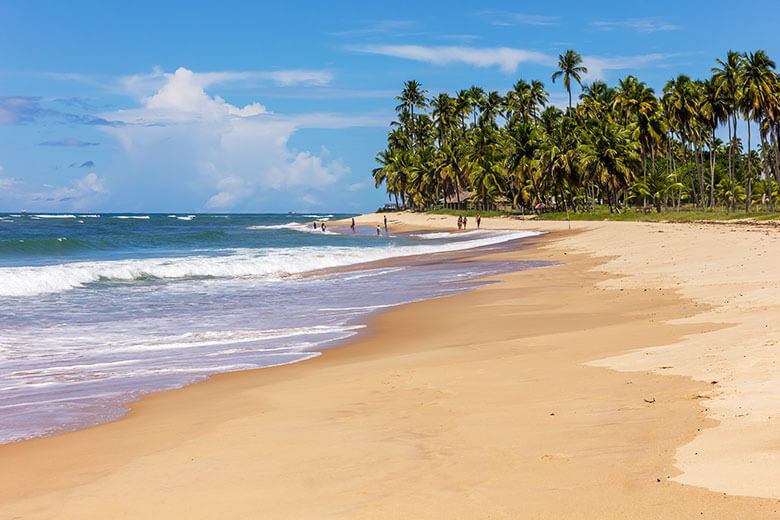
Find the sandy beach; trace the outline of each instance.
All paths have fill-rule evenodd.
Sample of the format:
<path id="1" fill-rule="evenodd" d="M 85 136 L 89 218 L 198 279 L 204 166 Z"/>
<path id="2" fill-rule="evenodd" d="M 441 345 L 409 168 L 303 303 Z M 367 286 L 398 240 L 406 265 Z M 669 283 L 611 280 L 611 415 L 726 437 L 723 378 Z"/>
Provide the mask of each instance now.
<path id="1" fill-rule="evenodd" d="M 145 396 L 123 420 L 71 433 L 0 446 L 0 518 L 780 518 L 780 398 L 778 311 L 780 232 L 770 225 L 591 222 L 550 222 L 483 218 L 482 228 L 545 231 L 522 247 L 490 258 L 556 261 L 561 265 L 506 274 L 469 293 L 405 305 L 373 317 L 357 340 L 305 362 L 279 367 L 226 374 L 182 389 Z M 387 215 L 392 231 L 454 229 L 454 217 L 404 213 Z M 358 216 L 357 225 L 375 226 L 383 215 Z"/>

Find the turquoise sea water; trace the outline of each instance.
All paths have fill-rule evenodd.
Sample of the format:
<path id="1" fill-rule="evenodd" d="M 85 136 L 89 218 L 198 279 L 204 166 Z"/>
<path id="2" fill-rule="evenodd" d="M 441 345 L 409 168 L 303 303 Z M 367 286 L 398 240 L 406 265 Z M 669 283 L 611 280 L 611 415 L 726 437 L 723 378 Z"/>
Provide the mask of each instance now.
<path id="1" fill-rule="evenodd" d="M 311 222 L 325 222 L 350 215 L 254 215 L 82 214 L 64 215 L 0 214 L 0 443 L 67 431 L 115 419 L 124 413 L 123 404 L 144 393 L 179 387 L 216 373 L 296 362 L 317 355 L 322 349 L 357 333 L 366 315 L 393 305 L 461 292 L 474 286 L 472 280 L 490 274 L 540 265 L 496 262 L 441 262 L 430 260 L 433 253 L 454 253 L 478 247 L 503 247 L 532 234 L 527 232 L 479 231 L 399 235 L 383 232 L 379 238 L 373 228 L 315 230 Z M 396 259 L 391 266 L 331 271 L 310 276 L 300 274 L 324 268 L 351 268 L 361 263 Z"/>

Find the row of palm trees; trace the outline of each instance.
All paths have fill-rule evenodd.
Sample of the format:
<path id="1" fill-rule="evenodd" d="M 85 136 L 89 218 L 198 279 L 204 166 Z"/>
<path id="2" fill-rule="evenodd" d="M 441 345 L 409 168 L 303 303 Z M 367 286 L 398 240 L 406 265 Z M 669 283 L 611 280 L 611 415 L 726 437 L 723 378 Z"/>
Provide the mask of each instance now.
<path id="1" fill-rule="evenodd" d="M 717 60 L 711 77 L 700 81 L 681 75 L 667 83 L 660 96 L 634 76 L 627 76 L 612 87 L 598 80 L 583 86 L 583 76 L 588 73 L 580 55 L 571 50 L 561 55 L 552 82 L 561 78 L 570 98 L 566 111 L 547 105 L 549 95 L 542 82 L 518 80 L 505 95 L 473 86 L 452 96 L 442 92 L 431 99 L 417 81 L 407 81 L 398 98 L 397 117 L 388 136 L 386 149 L 377 155 L 378 167 L 372 171 L 377 187 L 384 184 L 389 195 L 406 207 L 432 208 L 449 199 L 462 206 L 461 194 L 469 194 L 471 205 L 528 209 L 543 206 L 576 211 L 590 211 L 602 204 L 617 212 L 629 206 L 648 208 L 651 204 L 659 212 L 672 208 L 695 207 L 704 210 L 720 207 L 733 211 L 743 203 L 747 212 L 757 204 L 774 209 L 780 183 L 780 82 L 773 63 L 762 49 L 751 53 L 729 52 L 724 60 Z M 575 81 L 582 89 L 578 104 L 572 105 L 571 90 Z M 739 124 L 747 125 L 747 148 L 738 136 Z M 753 130 L 757 130 L 761 145 L 753 147 Z M 726 143 L 718 137 L 719 130 L 728 130 Z"/>

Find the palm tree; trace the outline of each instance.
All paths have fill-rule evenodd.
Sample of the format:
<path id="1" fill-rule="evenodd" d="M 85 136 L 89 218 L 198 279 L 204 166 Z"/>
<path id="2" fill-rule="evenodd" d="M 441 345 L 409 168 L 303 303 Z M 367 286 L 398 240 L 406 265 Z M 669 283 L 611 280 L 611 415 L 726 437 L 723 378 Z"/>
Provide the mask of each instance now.
<path id="1" fill-rule="evenodd" d="M 505 168 L 503 167 L 504 159 L 499 141 L 499 133 L 488 126 L 480 128 L 476 131 L 469 156 L 469 162 L 470 180 L 476 196 L 486 206 L 490 203 L 495 203 L 505 190 Z"/>
<path id="2" fill-rule="evenodd" d="M 431 113 L 439 142 L 440 146 L 446 144 L 454 133 L 456 127 L 458 122 L 457 108 L 455 100 L 445 93 L 440 93 L 437 97 L 431 100 L 430 105 L 433 109 Z"/>
<path id="3" fill-rule="evenodd" d="M 717 151 L 716 140 L 717 142 L 716 131 L 719 125 L 725 122 L 729 119 L 728 108 L 728 101 L 725 95 L 725 91 L 719 88 L 717 81 L 714 78 L 703 83 L 703 96 L 701 102 L 701 109 L 700 113 L 710 132 L 709 151 L 710 149 L 710 207 L 714 209 L 715 203 L 715 168 Z"/>
<path id="4" fill-rule="evenodd" d="M 479 127 L 489 127 L 495 129 L 497 128 L 496 117 L 504 115 L 505 99 L 496 91 L 491 91 L 482 101 L 480 105 L 481 113 L 479 120 Z"/>
<path id="5" fill-rule="evenodd" d="M 395 108 L 399 115 L 406 111 L 409 113 L 409 118 L 405 121 L 401 120 L 403 126 L 410 135 L 415 136 L 417 129 L 417 122 L 414 112 L 415 107 L 423 111 L 426 106 L 427 102 L 425 95 L 427 91 L 422 89 L 420 83 L 414 80 L 409 80 L 404 83 L 404 88 L 400 96 L 396 96 L 396 100 L 401 102 Z M 412 146 L 417 147 L 419 143 L 413 139 Z"/>
<path id="6" fill-rule="evenodd" d="M 688 171 L 687 146 L 692 137 L 694 121 L 698 110 L 698 93 L 695 85 L 686 75 L 681 75 L 674 80 L 669 81 L 664 89 L 664 100 L 670 127 L 679 135 L 682 145 L 683 176 Z M 694 185 L 693 174 L 689 174 L 694 200 L 696 196 L 696 190 Z"/>
<path id="7" fill-rule="evenodd" d="M 775 68 L 775 62 L 770 60 L 763 50 L 758 51 L 744 55 L 744 64 L 742 72 L 742 93 L 740 107 L 748 126 L 748 156 L 751 152 L 751 121 L 759 121 L 773 99 L 777 81 L 775 74 L 771 69 Z M 746 185 L 746 211 L 750 210 L 751 199 L 752 161 L 748 160 L 748 175 Z"/>
<path id="8" fill-rule="evenodd" d="M 478 109 L 482 106 L 485 96 L 485 92 L 482 88 L 472 85 L 468 90 L 469 98 L 470 96 L 472 110 L 474 119 L 473 123 L 475 128 L 477 125 Z"/>
<path id="9" fill-rule="evenodd" d="M 559 59 L 558 66 L 560 70 L 556 71 L 551 77 L 554 84 L 556 79 L 562 76 L 564 85 L 567 90 L 569 98 L 569 109 L 572 109 L 571 96 L 571 81 L 572 77 L 582 88 L 581 78 L 580 74 L 587 74 L 588 71 L 586 67 L 581 65 L 582 59 L 580 55 L 569 48 L 565 54 L 559 55 Z"/>
<path id="10" fill-rule="evenodd" d="M 602 119 L 593 119 L 588 122 L 586 129 L 586 141 L 580 148 L 580 158 L 582 166 L 588 174 L 594 178 L 610 194 L 609 203 L 611 213 L 614 204 L 615 209 L 619 210 L 618 192 L 629 186 L 634 177 L 633 171 L 638 167 L 640 160 L 636 148 L 636 143 L 630 139 L 630 134 L 608 118 Z"/>
<path id="11" fill-rule="evenodd" d="M 725 102 L 727 111 L 732 116 L 728 120 L 729 142 L 729 175 L 731 187 L 735 185 L 734 142 L 737 131 L 737 115 L 740 102 L 743 62 L 742 54 L 730 50 L 725 61 L 719 59 L 715 60 L 721 66 L 712 68 L 713 79 Z M 729 211 L 734 211 L 735 197 L 729 197 Z"/>

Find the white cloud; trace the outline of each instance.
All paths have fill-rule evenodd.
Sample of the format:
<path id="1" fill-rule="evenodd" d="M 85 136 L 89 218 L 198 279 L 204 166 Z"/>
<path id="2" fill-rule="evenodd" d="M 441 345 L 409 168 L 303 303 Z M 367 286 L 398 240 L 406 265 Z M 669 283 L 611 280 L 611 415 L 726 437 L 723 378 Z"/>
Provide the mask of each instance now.
<path id="1" fill-rule="evenodd" d="M 34 185 L 28 182 L 12 178 L 0 178 L 0 204 L 7 206 L 20 207 L 29 207 L 45 211 L 76 210 L 93 207 L 106 198 L 109 194 L 105 178 L 99 177 L 94 173 L 90 173 L 83 177 L 75 179 L 68 185 L 56 186 L 49 184 Z"/>
<path id="2" fill-rule="evenodd" d="M 308 204 L 315 206 L 320 204 L 320 202 L 317 198 L 310 194 L 306 194 L 301 197 L 302 201 Z"/>
<path id="3" fill-rule="evenodd" d="M 407 30 L 415 25 L 415 22 L 402 20 L 382 20 L 377 22 L 357 28 L 353 29 L 329 33 L 330 35 L 344 37 L 361 36 L 377 34 L 382 34 L 395 33 L 401 30 Z"/>
<path id="4" fill-rule="evenodd" d="M 497 11 L 484 11 L 476 14 L 487 19 L 492 25 L 501 26 L 529 25 L 544 26 L 552 26 L 559 25 L 560 21 L 560 17 L 556 16 L 549 16 L 520 13 Z"/>
<path id="5" fill-rule="evenodd" d="M 278 84 L 282 86 L 307 85 L 323 86 L 331 83 L 333 79 L 333 75 L 327 71 L 307 70 L 281 70 L 267 73 L 267 77 L 273 80 Z"/>
<path id="6" fill-rule="evenodd" d="M 659 21 L 657 18 L 629 18 L 629 19 L 614 21 L 598 21 L 592 22 L 592 26 L 603 31 L 609 31 L 617 29 L 623 29 L 634 30 L 639 32 L 648 33 L 664 31 L 680 30 L 679 26 Z"/>
<path id="7" fill-rule="evenodd" d="M 508 74 L 516 71 L 519 64 L 527 62 L 548 66 L 554 66 L 556 62 L 554 57 L 535 51 L 503 47 L 491 48 L 479 48 L 459 46 L 434 46 L 404 45 L 366 45 L 352 48 L 357 51 L 367 53 L 384 55 L 430 63 L 436 65 L 448 65 L 454 63 L 464 63 L 480 67 L 498 67 L 503 72 Z"/>
<path id="8" fill-rule="evenodd" d="M 350 173 L 350 169 L 327 153 L 316 154 L 293 149 L 288 145 L 289 137 L 300 128 L 344 128 L 352 126 L 387 126 L 392 114 L 373 114 L 350 116 L 335 114 L 303 114 L 288 116 L 272 113 L 259 103 L 237 106 L 205 91 L 205 86 L 225 79 L 180 68 L 173 74 L 161 73 L 165 81 L 153 94 L 141 97 L 141 107 L 104 114 L 100 117 L 125 124 L 100 129 L 116 138 L 126 155 L 126 167 L 133 171 L 133 182 L 156 188 L 158 192 L 164 189 L 187 190 L 200 196 L 204 207 L 211 209 L 256 208 L 255 201 L 270 190 L 291 191 L 304 186 L 308 189 L 324 189 Z M 316 77 L 291 76 L 277 81 L 316 81 Z"/>
<path id="9" fill-rule="evenodd" d="M 99 178 L 95 173 L 89 173 L 84 177 L 75 181 L 75 192 L 84 195 L 99 194 L 107 192 L 105 185 L 105 181 L 103 178 Z"/>
<path id="10" fill-rule="evenodd" d="M 436 65 L 447 65 L 455 63 L 464 63 L 479 67 L 497 67 L 506 74 L 514 73 L 520 64 L 528 62 L 552 68 L 557 66 L 557 58 L 543 53 L 522 49 L 501 47 L 497 48 L 481 48 L 458 46 L 378 45 L 368 45 L 353 48 L 360 52 L 384 55 L 430 63 Z M 678 55 L 655 53 L 646 55 L 605 57 L 601 56 L 583 56 L 583 64 L 589 69 L 586 77 L 592 80 L 603 79 L 606 71 L 639 69 L 663 65 L 667 59 Z"/>
<path id="11" fill-rule="evenodd" d="M 173 77 L 181 71 L 185 71 L 189 73 L 187 80 L 189 84 L 205 89 L 216 85 L 233 84 L 239 84 L 243 87 L 267 85 L 271 84 L 281 87 L 304 86 L 315 86 L 320 87 L 328 85 L 333 81 L 334 77 L 331 72 L 323 70 L 295 69 L 285 69 L 270 71 L 238 71 L 194 72 L 182 67 L 173 74 L 167 73 L 156 67 L 151 73 L 125 76 L 118 79 L 115 90 L 138 98 L 147 97 L 168 85 Z"/>
<path id="12" fill-rule="evenodd" d="M 612 57 L 590 56 L 583 56 L 583 64 L 588 70 L 586 77 L 591 80 L 601 80 L 605 79 L 605 72 L 613 70 L 631 70 L 644 69 L 650 67 L 662 66 L 669 58 L 677 56 L 676 54 L 653 53 L 644 55 L 632 56 L 618 56 Z"/>

